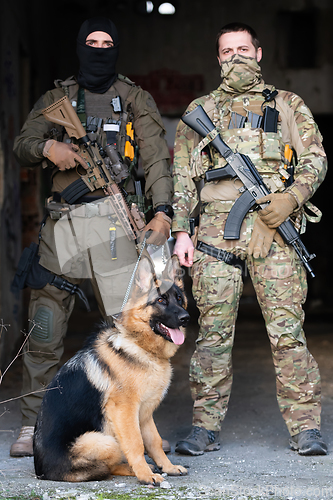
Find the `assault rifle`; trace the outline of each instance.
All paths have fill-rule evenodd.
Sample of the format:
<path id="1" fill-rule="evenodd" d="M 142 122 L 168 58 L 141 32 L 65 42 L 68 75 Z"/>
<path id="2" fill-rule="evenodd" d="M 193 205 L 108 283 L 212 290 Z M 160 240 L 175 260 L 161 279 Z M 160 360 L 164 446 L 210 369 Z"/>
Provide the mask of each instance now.
<path id="1" fill-rule="evenodd" d="M 85 160 L 88 165 L 88 169 L 84 172 L 78 180 L 74 182 L 63 191 L 61 195 L 68 203 L 72 204 L 83 195 L 101 188 L 109 198 L 111 205 L 121 224 L 129 240 L 136 240 L 138 232 L 142 231 L 145 225 L 136 204 L 133 203 L 130 208 L 125 199 L 122 191 L 114 180 L 115 175 L 112 171 L 112 161 L 107 164 L 103 159 L 101 153 L 110 156 L 107 151 L 101 151 L 101 148 L 90 140 L 68 98 L 65 96 L 42 111 L 45 118 L 49 121 L 63 126 L 66 130 L 70 138 L 74 137 L 78 140 L 80 147 L 79 155 Z M 118 156 L 116 161 L 120 162 Z"/>
<path id="2" fill-rule="evenodd" d="M 205 137 L 210 133 L 212 138 L 211 143 L 228 163 L 221 168 L 207 170 L 205 176 L 207 181 L 219 180 L 227 177 L 240 179 L 243 184 L 241 196 L 235 202 L 229 214 L 225 224 L 224 239 L 239 239 L 241 224 L 247 212 L 256 205 L 256 200 L 271 193 L 265 184 L 263 179 L 248 156 L 238 153 L 234 153 L 230 148 L 222 139 L 209 117 L 200 104 L 193 110 L 185 114 L 182 118 L 183 122 L 191 128 L 201 136 Z M 309 274 L 313 277 L 316 276 L 308 262 L 315 257 L 315 254 L 309 254 L 292 222 L 288 217 L 277 229 L 285 242 L 293 247 Z M 268 204 L 261 204 L 256 206 L 262 209 Z"/>

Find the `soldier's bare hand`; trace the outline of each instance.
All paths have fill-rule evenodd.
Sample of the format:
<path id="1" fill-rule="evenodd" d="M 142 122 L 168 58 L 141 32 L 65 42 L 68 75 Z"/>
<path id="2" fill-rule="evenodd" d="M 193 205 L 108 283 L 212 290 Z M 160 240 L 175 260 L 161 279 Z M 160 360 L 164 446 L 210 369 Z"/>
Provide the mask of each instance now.
<path id="1" fill-rule="evenodd" d="M 178 256 L 180 265 L 187 267 L 191 267 L 193 264 L 194 246 L 192 241 L 188 233 L 184 232 L 176 232 L 176 241 L 173 253 Z"/>

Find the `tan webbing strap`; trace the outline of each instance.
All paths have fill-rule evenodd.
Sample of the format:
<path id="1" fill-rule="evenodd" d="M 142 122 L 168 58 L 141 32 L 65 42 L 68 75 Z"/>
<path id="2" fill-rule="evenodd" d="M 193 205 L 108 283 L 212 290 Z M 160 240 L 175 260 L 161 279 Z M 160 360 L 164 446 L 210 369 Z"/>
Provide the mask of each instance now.
<path id="1" fill-rule="evenodd" d="M 198 145 L 196 148 L 194 148 L 191 154 L 192 158 L 195 159 L 199 156 L 202 150 L 212 141 L 219 135 L 219 130 L 215 127 L 213 130 L 206 135 Z"/>

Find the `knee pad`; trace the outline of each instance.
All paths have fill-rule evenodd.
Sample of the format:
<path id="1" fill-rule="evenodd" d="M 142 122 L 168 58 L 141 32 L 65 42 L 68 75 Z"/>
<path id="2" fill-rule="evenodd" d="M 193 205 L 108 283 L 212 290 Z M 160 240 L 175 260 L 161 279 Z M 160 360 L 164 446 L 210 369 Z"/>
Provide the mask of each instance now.
<path id="1" fill-rule="evenodd" d="M 31 338 L 36 342 L 48 343 L 51 342 L 53 335 L 53 320 L 54 314 L 52 310 L 45 306 L 39 306 L 35 314 L 33 319 L 34 325 L 33 329 L 31 333 Z"/>

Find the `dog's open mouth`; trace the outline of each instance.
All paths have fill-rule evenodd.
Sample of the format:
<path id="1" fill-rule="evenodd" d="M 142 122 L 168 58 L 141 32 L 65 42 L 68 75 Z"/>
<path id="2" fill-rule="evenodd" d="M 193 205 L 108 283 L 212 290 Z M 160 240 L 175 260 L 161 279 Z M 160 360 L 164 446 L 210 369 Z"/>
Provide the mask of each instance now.
<path id="1" fill-rule="evenodd" d="M 176 345 L 180 345 L 183 344 L 185 339 L 184 334 L 180 329 L 173 329 L 168 327 L 160 322 L 157 322 L 154 329 L 156 333 L 158 333 L 164 337 L 168 340 L 176 344 Z"/>

